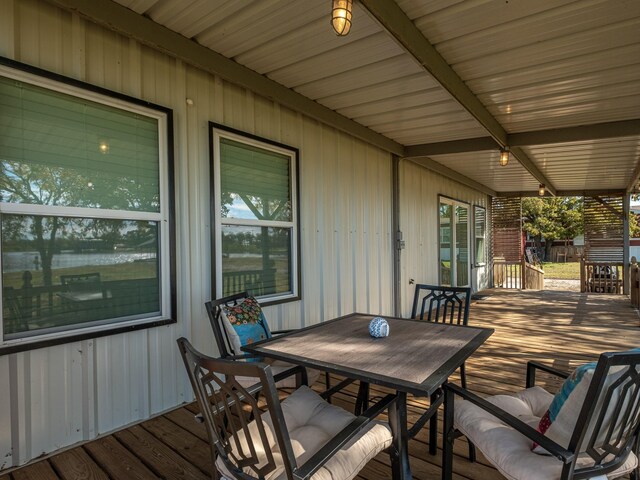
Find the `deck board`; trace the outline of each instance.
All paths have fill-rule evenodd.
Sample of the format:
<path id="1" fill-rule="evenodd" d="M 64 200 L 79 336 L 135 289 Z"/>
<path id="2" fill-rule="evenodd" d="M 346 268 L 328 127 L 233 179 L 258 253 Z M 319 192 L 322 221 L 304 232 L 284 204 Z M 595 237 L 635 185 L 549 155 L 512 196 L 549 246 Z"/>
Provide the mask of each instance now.
<path id="1" fill-rule="evenodd" d="M 53 456 L 48 460 L 62 480 L 109 480 L 108 476 L 91 458 L 83 448 L 76 448 Z"/>
<path id="2" fill-rule="evenodd" d="M 564 370 L 569 370 L 586 361 L 596 360 L 600 352 L 622 350 L 640 346 L 640 317 L 626 297 L 568 292 L 526 292 L 491 290 L 471 305 L 470 325 L 495 328 L 495 334 L 467 361 L 467 381 L 470 389 L 482 395 L 514 392 L 524 387 L 525 366 L 528 360 L 537 360 Z M 78 479 L 187 478 L 207 478 L 211 463 L 204 425 L 194 422 L 195 405 L 188 405 L 121 431 L 5 474 L 0 480 Z M 441 438 L 437 455 L 428 454 L 428 433 L 425 427 L 409 445 L 411 465 L 415 480 L 440 478 Z M 454 444 L 454 480 L 498 480 L 503 478 L 479 453 L 476 465 L 467 461 L 467 442 L 462 438 Z M 390 478 L 390 464 L 388 455 L 383 453 L 370 462 L 357 478 L 361 480 L 386 480 Z M 349 409 L 353 408 L 358 386 L 352 384 L 334 397 L 334 404 Z M 428 399 L 410 397 L 408 401 L 408 419 L 413 422 L 428 405 Z M 551 390 L 557 388 L 559 381 L 539 373 L 539 383 Z M 384 388 L 371 385 L 372 396 L 384 393 Z M 323 381 L 314 386 L 321 391 Z"/>

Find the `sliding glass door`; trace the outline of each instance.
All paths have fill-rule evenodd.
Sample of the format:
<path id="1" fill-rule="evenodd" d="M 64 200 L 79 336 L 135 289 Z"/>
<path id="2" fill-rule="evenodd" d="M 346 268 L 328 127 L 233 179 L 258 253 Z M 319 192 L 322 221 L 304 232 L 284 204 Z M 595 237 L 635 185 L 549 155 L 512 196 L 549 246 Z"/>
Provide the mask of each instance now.
<path id="1" fill-rule="evenodd" d="M 451 286 L 468 286 L 470 275 L 469 232 L 469 205 L 446 198 L 441 196 L 439 206 L 439 254 L 440 284 Z"/>

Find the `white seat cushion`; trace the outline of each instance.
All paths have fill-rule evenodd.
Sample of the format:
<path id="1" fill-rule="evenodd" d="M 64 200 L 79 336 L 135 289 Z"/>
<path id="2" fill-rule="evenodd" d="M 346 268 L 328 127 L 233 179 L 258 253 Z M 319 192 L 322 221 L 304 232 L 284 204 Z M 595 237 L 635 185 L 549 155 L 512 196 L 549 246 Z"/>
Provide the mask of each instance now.
<path id="1" fill-rule="evenodd" d="M 552 480 L 560 478 L 562 463 L 554 457 L 531 452 L 532 441 L 484 410 L 468 401 L 456 399 L 454 413 L 455 428 L 465 435 L 506 478 L 513 480 Z M 513 396 L 499 395 L 487 398 L 486 400 L 509 413 L 535 429 L 538 425 L 540 418 L 547 410 L 554 396 L 540 387 L 532 387 Z M 637 457 L 632 452 L 623 466 L 607 476 L 611 479 L 619 477 L 631 471 L 637 464 Z M 578 467 L 589 465 L 590 457 L 578 459 Z"/>
<path id="2" fill-rule="evenodd" d="M 282 409 L 291 440 L 293 450 L 299 466 L 303 464 L 326 443 L 335 436 L 354 419 L 354 415 L 336 406 L 327 403 L 317 394 L 304 385 L 282 402 Z M 366 463 L 391 444 L 392 438 L 389 426 L 384 422 L 372 421 L 323 466 L 320 470 L 313 475 L 312 480 L 349 480 L 354 478 Z M 266 412 L 261 418 L 266 429 L 269 446 L 272 450 L 277 467 L 264 478 L 267 480 L 277 480 L 286 479 L 286 474 L 275 438 L 270 415 Z M 260 444 L 258 432 L 254 420 L 249 426 L 250 435 L 253 440 L 258 457 L 266 460 L 264 447 Z M 221 474 L 230 480 L 235 478 L 219 458 L 216 462 L 216 466 Z M 244 451 L 249 451 L 243 434 L 240 432 L 241 444 Z M 252 474 L 251 469 L 245 469 L 246 473 Z"/>

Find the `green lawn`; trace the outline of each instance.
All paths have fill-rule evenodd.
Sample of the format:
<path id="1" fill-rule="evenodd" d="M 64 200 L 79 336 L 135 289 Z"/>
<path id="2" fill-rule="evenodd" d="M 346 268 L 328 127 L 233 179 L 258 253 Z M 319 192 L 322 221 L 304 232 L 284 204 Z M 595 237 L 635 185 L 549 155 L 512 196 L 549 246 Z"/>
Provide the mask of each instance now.
<path id="1" fill-rule="evenodd" d="M 550 262 L 542 264 L 545 274 L 545 278 L 558 279 L 571 279 L 580 280 L 580 262 L 554 263 Z"/>

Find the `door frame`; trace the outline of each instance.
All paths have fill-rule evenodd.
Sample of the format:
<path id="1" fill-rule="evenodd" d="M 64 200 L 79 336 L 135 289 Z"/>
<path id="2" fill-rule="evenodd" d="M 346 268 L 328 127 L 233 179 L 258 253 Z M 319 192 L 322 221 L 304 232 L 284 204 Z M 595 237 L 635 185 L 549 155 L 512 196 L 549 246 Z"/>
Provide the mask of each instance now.
<path id="1" fill-rule="evenodd" d="M 440 240 L 441 226 L 440 207 L 442 203 L 453 206 L 452 212 L 451 245 L 451 262 L 450 266 L 451 274 L 451 286 L 457 286 L 457 262 L 455 254 L 456 236 L 456 232 L 454 227 L 455 213 L 455 206 L 465 207 L 467 210 L 467 248 L 468 252 L 467 273 L 468 282 L 465 286 L 470 287 L 472 284 L 471 276 L 472 270 L 472 250 L 470 240 L 470 235 L 472 226 L 471 219 L 472 215 L 471 208 L 471 204 L 445 195 L 439 194 L 437 208 L 437 230 L 438 262 L 437 266 L 438 270 L 438 282 L 442 286 L 441 263 L 441 244 Z"/>

